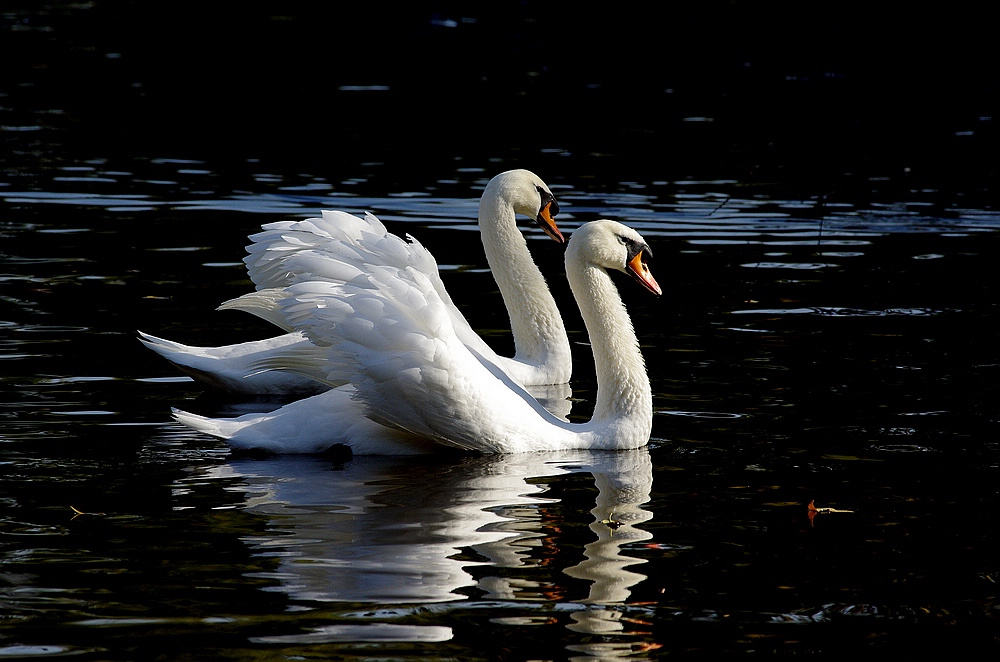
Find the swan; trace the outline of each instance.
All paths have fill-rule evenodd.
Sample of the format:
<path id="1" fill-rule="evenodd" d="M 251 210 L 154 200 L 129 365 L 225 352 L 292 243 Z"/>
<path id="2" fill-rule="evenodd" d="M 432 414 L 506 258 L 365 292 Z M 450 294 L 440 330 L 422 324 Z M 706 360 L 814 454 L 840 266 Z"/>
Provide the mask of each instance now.
<path id="1" fill-rule="evenodd" d="M 292 282 L 287 260 L 295 254 L 335 254 L 345 264 L 340 277 L 352 278 L 372 260 L 420 269 L 430 279 L 447 307 L 460 338 L 489 361 L 501 367 L 510 377 L 523 386 L 565 384 L 571 377 L 572 361 L 569 343 L 561 316 L 544 278 L 530 256 L 524 236 L 517 228 L 516 215 L 529 215 L 552 238 L 562 244 L 565 240 L 553 219 L 559 207 L 547 184 L 529 170 L 517 169 L 497 174 L 486 186 L 479 204 L 479 225 L 486 256 L 509 313 L 515 349 L 513 358 L 498 356 L 472 328 L 450 298 L 440 278 L 434 258 L 418 242 L 390 241 L 382 243 L 383 254 L 360 254 L 357 247 L 372 237 L 386 237 L 385 226 L 370 213 L 362 219 L 342 212 L 324 211 L 320 218 L 265 224 L 262 232 L 252 235 L 245 263 L 258 290 L 223 303 L 219 308 L 251 312 L 288 332 L 272 338 L 217 347 L 201 347 L 182 344 L 139 331 L 140 341 L 201 383 L 209 387 L 237 393 L 266 394 L 309 394 L 324 391 L 332 384 L 319 382 L 303 374 L 278 370 L 260 371 L 255 366 L 267 361 L 303 365 L 323 363 L 325 352 L 316 347 L 304 334 L 291 328 L 282 316 L 280 304 L 285 288 Z"/>
<path id="2" fill-rule="evenodd" d="M 285 320 L 320 347 L 329 347 L 331 375 L 351 374 L 351 382 L 262 414 L 252 413 L 229 419 L 209 418 L 174 409 L 174 419 L 192 428 L 227 441 L 233 447 L 289 453 L 316 453 L 342 443 L 358 455 L 430 453 L 450 448 L 487 453 L 504 453 L 577 449 L 616 450 L 643 447 L 649 440 L 652 422 L 652 393 L 633 325 L 608 269 L 629 273 L 654 294 L 662 293 L 646 262 L 652 251 L 635 230 L 609 219 L 586 223 L 571 235 L 565 255 L 566 275 L 587 330 L 593 350 L 598 387 L 593 416 L 586 424 L 562 421 L 545 410 L 496 365 L 483 360 L 475 348 L 463 343 L 447 305 L 431 279 L 419 270 L 372 264 L 368 272 L 346 282 L 328 282 L 303 269 L 301 278 L 288 287 L 281 305 Z M 308 261 L 314 269 L 323 266 L 305 256 L 292 256 L 288 266 Z M 338 268 L 335 258 L 325 255 L 330 271 Z"/>

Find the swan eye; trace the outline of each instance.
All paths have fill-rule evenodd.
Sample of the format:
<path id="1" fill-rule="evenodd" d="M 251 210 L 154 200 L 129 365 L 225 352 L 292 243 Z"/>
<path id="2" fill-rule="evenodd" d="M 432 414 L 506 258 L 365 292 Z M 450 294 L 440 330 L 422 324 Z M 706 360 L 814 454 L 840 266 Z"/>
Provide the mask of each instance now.
<path id="1" fill-rule="evenodd" d="M 618 240 L 627 248 L 628 263 L 635 260 L 645 268 L 648 260 L 652 258 L 652 252 L 648 245 L 641 241 L 637 241 L 633 238 L 617 235 Z"/>
<path id="2" fill-rule="evenodd" d="M 548 203 L 549 207 L 549 212 L 550 216 L 556 216 L 559 212 L 559 206 L 553 194 L 539 186 L 536 185 L 536 189 L 539 194 L 541 203 L 540 208 L 544 208 Z"/>

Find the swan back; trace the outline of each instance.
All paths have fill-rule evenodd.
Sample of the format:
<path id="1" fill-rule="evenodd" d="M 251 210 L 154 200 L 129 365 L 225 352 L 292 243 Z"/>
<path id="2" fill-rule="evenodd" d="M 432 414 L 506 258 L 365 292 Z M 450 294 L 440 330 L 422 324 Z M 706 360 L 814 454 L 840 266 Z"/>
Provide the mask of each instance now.
<path id="1" fill-rule="evenodd" d="M 486 256 L 510 316 L 515 352 L 514 358 L 499 356 L 471 327 L 454 303 L 441 280 L 435 257 L 411 236 L 408 242 L 390 233 L 376 217 L 368 212 L 363 218 L 340 211 L 324 210 L 319 218 L 265 224 L 260 232 L 252 235 L 244 262 L 258 291 L 278 291 L 307 277 L 341 283 L 362 277 L 375 265 L 417 269 L 425 274 L 452 315 L 455 329 L 462 341 L 507 372 L 514 380 L 525 385 L 564 384 L 571 378 L 572 357 L 563 321 L 542 274 L 533 261 L 516 220 L 519 214 L 531 218 L 551 237 L 561 243 L 564 239 L 553 219 L 559 208 L 549 187 L 536 174 L 521 169 L 502 172 L 490 180 L 480 200 L 479 223 Z M 230 307 L 249 310 L 288 328 L 275 301 L 269 311 L 254 308 L 258 298 L 235 301 Z"/>
<path id="2" fill-rule="evenodd" d="M 501 370 L 459 339 L 453 317 L 428 276 L 417 268 L 387 264 L 371 265 L 364 275 L 346 282 L 308 277 L 308 266 L 295 264 L 301 258 L 314 267 L 322 262 L 321 256 L 299 256 L 288 260 L 293 273 L 299 274 L 280 304 L 286 321 L 315 345 L 326 350 L 335 374 L 350 375 L 350 384 L 285 406 L 267 415 L 246 415 L 230 422 L 177 413 L 178 419 L 194 428 L 229 439 L 233 445 L 308 453 L 336 443 L 346 443 L 359 453 L 421 452 L 433 445 L 496 453 L 578 449 L 617 450 L 641 447 L 648 442 L 652 420 L 651 391 L 633 328 L 607 269 L 643 273 L 648 248 L 641 238 L 620 224 L 604 221 L 586 225 L 570 239 L 565 268 L 590 336 L 597 366 L 598 394 L 594 417 L 587 423 L 568 423 L 548 413 Z M 638 277 L 650 290 L 659 290 L 649 273 Z"/>
<path id="3" fill-rule="evenodd" d="M 420 271 L 386 266 L 373 267 L 366 277 L 346 284 L 304 280 L 288 288 L 290 296 L 282 302 L 285 318 L 317 344 L 330 347 L 352 377 L 357 399 L 365 405 L 368 417 L 382 424 L 457 448 L 496 453 L 585 448 L 619 449 L 640 447 L 648 441 L 651 428 L 652 406 L 649 383 L 632 325 L 606 269 L 627 270 L 638 245 L 640 254 L 649 252 L 644 240 L 618 223 L 602 222 L 574 233 L 566 255 L 567 271 L 594 349 L 598 378 L 598 400 L 594 418 L 587 424 L 569 424 L 547 413 L 521 389 L 460 341 L 441 298 Z"/>

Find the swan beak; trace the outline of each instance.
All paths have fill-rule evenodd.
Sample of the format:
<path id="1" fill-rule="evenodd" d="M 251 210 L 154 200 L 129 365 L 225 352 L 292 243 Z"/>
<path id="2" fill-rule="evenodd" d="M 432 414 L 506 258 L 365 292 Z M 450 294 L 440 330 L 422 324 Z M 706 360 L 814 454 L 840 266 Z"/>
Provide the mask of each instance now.
<path id="1" fill-rule="evenodd" d="M 640 283 L 650 291 L 657 295 L 661 295 L 662 291 L 649 269 L 647 264 L 644 259 L 644 252 L 640 251 L 627 263 L 627 271 Z"/>
<path id="2" fill-rule="evenodd" d="M 562 244 L 566 241 L 564 237 L 554 221 L 553 217 L 558 211 L 558 207 L 554 200 L 548 200 L 542 207 L 535 220 L 538 225 L 547 235 L 558 243 Z"/>

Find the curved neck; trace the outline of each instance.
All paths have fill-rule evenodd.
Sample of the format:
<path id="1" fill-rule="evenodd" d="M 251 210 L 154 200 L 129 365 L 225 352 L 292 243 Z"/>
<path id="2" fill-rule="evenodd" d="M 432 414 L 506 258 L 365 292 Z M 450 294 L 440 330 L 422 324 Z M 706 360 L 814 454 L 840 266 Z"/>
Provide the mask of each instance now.
<path id="1" fill-rule="evenodd" d="M 647 439 L 652 415 L 652 399 L 651 390 L 643 359 L 630 317 L 610 276 L 603 268 L 567 259 L 567 274 L 571 289 L 577 302 L 588 333 L 594 356 L 597 380 L 597 398 L 591 423 L 620 424 L 625 422 L 646 427 Z"/>
<path id="2" fill-rule="evenodd" d="M 480 200 L 479 223 L 485 253 L 509 314 L 515 349 L 515 358 L 538 363 L 551 360 L 555 356 L 569 354 L 569 345 L 561 316 L 544 278 L 532 259 L 524 236 L 517 227 L 514 209 L 501 192 L 488 190 Z"/>

